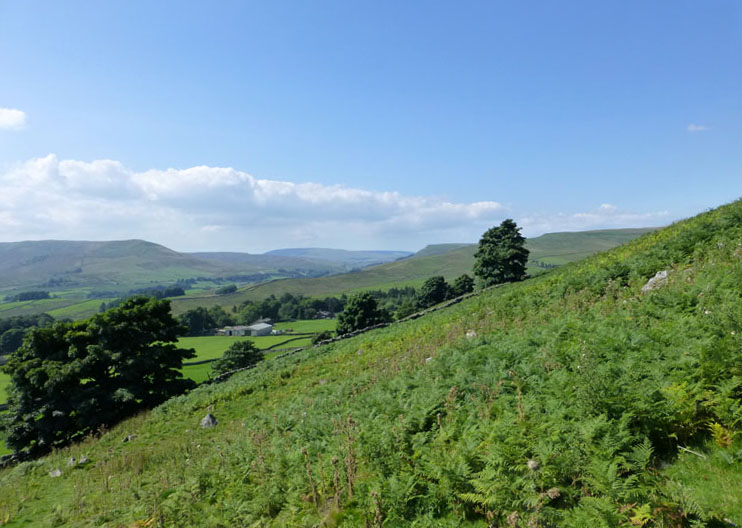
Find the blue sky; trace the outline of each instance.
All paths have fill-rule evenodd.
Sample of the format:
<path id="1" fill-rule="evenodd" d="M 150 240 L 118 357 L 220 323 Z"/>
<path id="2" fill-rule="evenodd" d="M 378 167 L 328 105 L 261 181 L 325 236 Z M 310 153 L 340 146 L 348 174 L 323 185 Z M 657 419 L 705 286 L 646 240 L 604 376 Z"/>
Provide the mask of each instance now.
<path id="1" fill-rule="evenodd" d="M 531 237 L 549 231 L 665 224 L 742 196 L 742 4 L 736 1 L 598 2 L 330 2 L 0 1 L 0 228 L 0 240 L 145 238 L 181 250 L 237 250 L 253 252 L 292 245 L 416 250 L 428 243 L 476 240 L 485 228 L 511 216 Z"/>

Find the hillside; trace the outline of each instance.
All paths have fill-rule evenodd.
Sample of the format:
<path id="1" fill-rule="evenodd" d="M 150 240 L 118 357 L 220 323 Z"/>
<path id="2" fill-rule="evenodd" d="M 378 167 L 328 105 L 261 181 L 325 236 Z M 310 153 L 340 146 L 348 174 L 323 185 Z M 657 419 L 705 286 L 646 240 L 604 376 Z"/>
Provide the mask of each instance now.
<path id="1" fill-rule="evenodd" d="M 365 289 L 383 289 L 395 286 L 408 285 L 419 286 L 425 279 L 440 274 L 450 281 L 465 273 L 471 274 L 474 262 L 475 244 L 440 244 L 428 246 L 411 257 L 382 265 L 370 267 L 357 272 L 310 279 L 282 279 L 250 286 L 232 295 L 215 297 L 196 297 L 174 300 L 173 309 L 177 313 L 199 306 L 218 304 L 228 308 L 248 300 L 259 300 L 272 295 L 279 297 L 286 293 L 319 296 L 335 295 Z M 625 243 L 654 229 L 646 228 L 560 233 L 554 233 L 528 239 L 526 244 L 531 252 L 529 266 L 533 272 L 539 269 L 538 263 L 554 266 L 582 259 L 590 255 Z"/>
<path id="2" fill-rule="evenodd" d="M 348 269 L 357 268 L 361 268 L 369 266 L 397 260 L 403 258 L 409 257 L 413 253 L 405 251 L 380 251 L 376 250 L 364 251 L 354 251 L 338 249 L 316 248 L 286 248 L 267 252 L 266 255 L 286 256 L 324 262 L 331 262 L 339 264 Z"/>
<path id="3" fill-rule="evenodd" d="M 327 259 L 307 258 L 276 253 L 259 255 L 231 252 L 193 253 L 180 253 L 157 244 L 140 240 L 101 242 L 79 241 L 31 241 L 0 244 L 0 316 L 5 317 L 45 312 L 57 317 L 85 318 L 96 313 L 101 303 L 133 290 L 174 283 L 180 279 L 199 279 L 198 287 L 184 286 L 195 291 L 214 290 L 220 282 L 250 283 L 277 277 L 310 277 L 342 272 L 372 263 L 399 258 L 404 252 L 348 252 L 328 250 Z M 51 292 L 51 298 L 37 301 L 13 302 L 1 302 L 5 298 L 21 292 L 39 290 Z"/>
<path id="4" fill-rule="evenodd" d="M 340 342 L 269 361 L 222 384 L 206 386 L 108 430 L 100 437 L 0 473 L 0 514 L 9 526 L 414 526 L 418 527 L 553 526 L 577 527 L 650 526 L 733 526 L 742 523 L 742 328 L 742 202 L 737 202 L 645 236 L 618 248 L 522 282 L 492 289 L 445 310 Z M 642 293 L 647 280 L 661 270 L 669 271 L 667 282 Z M 220 420 L 215 428 L 202 429 L 197 424 L 208 411 Z M 85 455 L 90 462 L 70 468 L 67 461 Z"/>
<path id="5" fill-rule="evenodd" d="M 319 274 L 343 269 L 339 267 L 296 258 L 241 254 L 241 259 L 209 259 L 190 254 L 179 253 L 160 245 L 141 240 L 99 242 L 79 241 L 53 241 L 0 242 L 0 288 L 46 287 L 52 289 L 80 287 L 121 290 L 161 283 L 171 283 L 179 279 L 202 277 L 220 277 L 232 275 L 274 272 L 282 268 L 288 273 L 296 271 Z"/>

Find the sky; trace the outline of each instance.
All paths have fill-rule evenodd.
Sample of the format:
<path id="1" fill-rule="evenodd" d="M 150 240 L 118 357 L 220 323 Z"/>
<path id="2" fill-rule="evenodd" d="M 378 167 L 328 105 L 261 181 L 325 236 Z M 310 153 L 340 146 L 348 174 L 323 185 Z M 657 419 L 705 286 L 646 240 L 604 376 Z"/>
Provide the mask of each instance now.
<path id="1" fill-rule="evenodd" d="M 255 253 L 285 247 L 416 250 L 433 243 L 476 242 L 486 229 L 512 217 L 528 237 L 558 231 L 664 225 L 742 197 L 742 4 L 737 0 L 473 2 L 400 1 L 313 1 L 213 2 L 110 0 L 105 2 L 0 0 L 0 242 L 49 239 L 104 240 L 143 238 L 182 251 L 244 251 Z"/>

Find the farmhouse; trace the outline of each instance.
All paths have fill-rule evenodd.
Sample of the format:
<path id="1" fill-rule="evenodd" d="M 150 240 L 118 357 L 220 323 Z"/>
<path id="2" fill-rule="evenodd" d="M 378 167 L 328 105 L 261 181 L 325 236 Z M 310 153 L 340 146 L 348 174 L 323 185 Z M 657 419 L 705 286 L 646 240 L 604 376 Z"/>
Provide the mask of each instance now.
<path id="1" fill-rule="evenodd" d="M 271 324 L 263 323 L 258 323 L 248 326 L 244 325 L 234 326 L 226 326 L 217 331 L 217 335 L 228 336 L 261 336 L 270 335 L 273 327 Z"/>

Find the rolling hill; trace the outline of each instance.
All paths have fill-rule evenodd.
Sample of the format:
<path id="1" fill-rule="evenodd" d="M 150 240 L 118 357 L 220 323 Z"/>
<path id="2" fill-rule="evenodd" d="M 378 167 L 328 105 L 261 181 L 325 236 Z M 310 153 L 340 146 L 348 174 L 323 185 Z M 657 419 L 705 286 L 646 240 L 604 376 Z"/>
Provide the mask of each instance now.
<path id="1" fill-rule="evenodd" d="M 490 527 L 736 526 L 742 523 L 742 326 L 742 202 L 738 201 L 647 235 L 622 246 L 518 283 L 497 287 L 426 316 L 266 362 L 223 383 L 202 387 L 72 447 L 0 472 L 0 513 L 7 526 L 167 526 Z M 216 427 L 198 427 L 206 412 L 218 418 Z M 647 281 L 659 271 L 668 271 L 666 278 L 647 290 Z"/>
<path id="2" fill-rule="evenodd" d="M 97 242 L 91 241 L 51 241 L 0 242 L 0 296 L 9 297 L 20 292 L 39 290 L 52 292 L 51 298 L 38 301 L 0 303 L 0 316 L 24 315 L 44 311 L 58 317 L 80 318 L 90 316 L 98 310 L 100 303 L 133 290 L 174 283 L 179 280 L 196 279 L 206 283 L 201 289 L 213 289 L 217 286 L 209 281 L 233 282 L 244 284 L 279 277 L 313 277 L 343 272 L 372 263 L 394 260 L 409 253 L 402 252 L 323 250 L 318 249 L 277 251 L 267 254 L 254 254 L 229 252 L 180 253 L 157 244 L 141 240 Z M 294 256 L 306 252 L 311 258 Z"/>
<path id="3" fill-rule="evenodd" d="M 314 296 L 326 296 L 368 289 L 385 289 L 395 286 L 409 285 L 418 286 L 426 279 L 437 274 L 451 280 L 465 273 L 471 274 L 476 244 L 440 244 L 427 246 L 411 257 L 381 265 L 367 268 L 358 272 L 308 279 L 291 279 L 277 280 L 250 286 L 233 294 L 221 296 L 200 296 L 173 300 L 173 309 L 176 314 L 200 305 L 206 306 L 217 304 L 227 307 L 238 305 L 246 300 L 259 300 L 272 295 L 279 297 L 286 293 Z M 529 265 L 532 271 L 539 270 L 539 265 L 554 266 L 583 259 L 589 255 L 620 245 L 653 230 L 652 228 L 555 233 L 548 234 L 526 240 L 527 246 L 531 252 Z"/>

